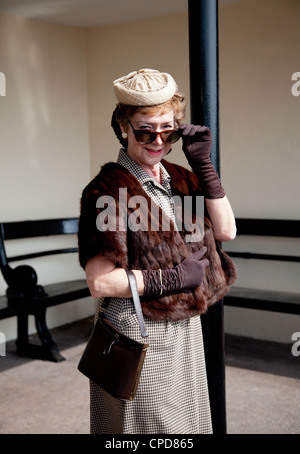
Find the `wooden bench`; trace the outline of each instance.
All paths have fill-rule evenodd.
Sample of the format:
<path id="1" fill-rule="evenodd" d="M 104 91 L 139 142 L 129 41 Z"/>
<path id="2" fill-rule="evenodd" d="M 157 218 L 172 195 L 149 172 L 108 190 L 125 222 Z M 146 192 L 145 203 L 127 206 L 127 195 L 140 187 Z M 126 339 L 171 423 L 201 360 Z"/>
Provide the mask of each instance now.
<path id="1" fill-rule="evenodd" d="M 272 290 L 263 290 L 243 287 L 233 286 L 228 294 L 224 299 L 224 304 L 228 306 L 232 306 L 284 313 L 296 314 L 300 314 L 300 287 L 298 292 L 292 292 Z M 236 218 L 238 236 L 247 235 L 265 237 L 275 237 L 296 238 L 300 238 L 300 220 L 252 219 Z M 300 262 L 300 257 L 296 255 L 290 255 L 268 254 L 256 252 L 236 252 L 226 251 L 233 258 L 240 258 L 248 260 L 252 259 L 291 262 Z M 278 276 L 278 280 L 285 278 Z"/>
<path id="2" fill-rule="evenodd" d="M 8 286 L 6 295 L 0 296 L 0 319 L 17 316 L 17 338 L 16 342 L 17 352 L 21 355 L 33 358 L 37 358 L 56 362 L 64 360 L 47 327 L 46 320 L 46 311 L 48 307 L 80 299 L 90 295 L 85 279 L 62 282 L 41 286 L 38 282 L 37 273 L 33 267 L 23 263 L 27 260 L 45 256 L 70 253 L 77 253 L 77 247 L 33 252 L 11 257 L 7 257 L 5 245 L 9 241 L 14 240 L 62 235 L 77 234 L 78 228 L 78 218 L 68 218 L 66 219 L 54 219 L 44 220 L 0 223 L 0 265 L 2 274 Z M 41 345 L 34 345 L 29 342 L 28 331 L 28 315 L 33 315 Z M 23 262 L 12 269 L 10 262 Z"/>

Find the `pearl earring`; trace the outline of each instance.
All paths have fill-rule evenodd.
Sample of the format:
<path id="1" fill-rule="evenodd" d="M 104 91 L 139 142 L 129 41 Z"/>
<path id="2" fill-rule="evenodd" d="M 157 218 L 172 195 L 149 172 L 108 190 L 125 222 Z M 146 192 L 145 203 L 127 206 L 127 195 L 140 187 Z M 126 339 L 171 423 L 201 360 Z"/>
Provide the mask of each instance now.
<path id="1" fill-rule="evenodd" d="M 125 132 L 122 133 L 122 138 L 125 139 L 127 139 L 127 133 Z"/>

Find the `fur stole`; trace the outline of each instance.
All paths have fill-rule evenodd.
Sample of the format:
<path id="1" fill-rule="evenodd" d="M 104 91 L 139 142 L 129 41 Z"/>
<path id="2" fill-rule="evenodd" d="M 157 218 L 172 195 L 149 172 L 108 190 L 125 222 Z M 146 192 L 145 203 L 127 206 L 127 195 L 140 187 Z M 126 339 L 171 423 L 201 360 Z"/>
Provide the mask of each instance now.
<path id="1" fill-rule="evenodd" d="M 196 241 L 186 240 L 193 233 L 187 229 L 184 215 L 182 215 L 182 229 L 178 231 L 174 228 L 174 224 L 170 220 L 168 229 L 164 228 L 164 213 L 148 196 L 137 179 L 126 169 L 115 163 L 107 163 L 100 172 L 89 184 L 84 190 L 82 195 L 78 237 L 80 265 L 84 268 L 88 260 L 98 254 L 105 256 L 118 266 L 127 269 L 168 269 L 174 267 L 190 254 L 200 249 L 204 244 L 207 248 L 206 256 L 209 261 L 209 265 L 206 269 L 206 276 L 199 287 L 195 289 L 182 291 L 161 296 L 141 296 L 142 309 L 145 317 L 158 321 L 164 320 L 175 321 L 181 320 L 205 313 L 208 307 L 223 298 L 236 278 L 236 268 L 233 262 L 216 241 L 213 234 L 212 226 L 208 216 L 197 220 L 205 233 Z M 197 178 L 193 173 L 181 166 L 161 161 L 171 177 L 172 194 L 180 199 L 190 195 L 194 201 L 197 195 L 201 195 L 201 189 Z M 113 228 L 109 230 L 100 231 L 96 224 L 99 216 L 104 215 L 108 205 L 104 201 L 116 201 L 115 209 L 111 213 L 110 218 Z M 137 202 L 139 195 L 148 202 L 138 210 L 139 229 L 127 228 L 129 219 L 136 214 L 137 205 L 128 203 L 133 196 Z M 121 203 L 119 187 L 125 189 L 126 203 Z M 196 212 L 194 206 L 191 220 L 194 227 L 196 219 Z M 102 196 L 112 197 L 106 199 Z M 100 196 L 102 205 L 98 200 Z"/>

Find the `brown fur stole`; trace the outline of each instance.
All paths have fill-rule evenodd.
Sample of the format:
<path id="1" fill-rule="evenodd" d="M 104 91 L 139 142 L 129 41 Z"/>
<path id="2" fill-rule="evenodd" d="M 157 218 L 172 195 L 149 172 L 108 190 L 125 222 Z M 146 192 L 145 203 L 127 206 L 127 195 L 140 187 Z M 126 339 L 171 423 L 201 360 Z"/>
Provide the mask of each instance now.
<path id="1" fill-rule="evenodd" d="M 200 249 L 204 244 L 207 248 L 206 256 L 209 260 L 209 265 L 206 269 L 206 276 L 198 288 L 191 290 L 187 290 L 161 296 L 145 296 L 141 297 L 143 313 L 147 318 L 158 321 L 163 320 L 176 321 L 186 319 L 196 315 L 205 313 L 209 306 L 223 298 L 236 278 L 236 268 L 232 260 L 221 248 L 219 243 L 215 241 L 211 223 L 208 217 L 198 220 L 204 224 L 204 237 L 199 241 L 187 242 L 186 237 L 192 233 L 187 231 L 185 221 L 181 231 L 176 231 L 171 220 L 168 230 L 164 230 L 162 210 L 154 204 L 157 210 L 138 210 L 140 226 L 135 232 L 131 228 L 123 229 L 122 221 L 127 222 L 131 215 L 137 213 L 136 206 L 132 208 L 120 203 L 116 204 L 116 222 L 114 231 L 99 231 L 96 226 L 96 220 L 101 210 L 96 207 L 97 198 L 107 195 L 119 202 L 119 188 L 126 188 L 127 194 L 127 202 L 134 196 L 141 196 L 147 200 L 147 207 L 151 207 L 151 201 L 136 178 L 126 169 L 115 163 L 107 163 L 83 191 L 81 202 L 81 211 L 78 236 L 79 244 L 79 257 L 81 265 L 84 269 L 88 260 L 98 254 L 102 255 L 108 258 L 118 267 L 126 269 L 168 269 L 174 267 L 190 254 Z M 193 173 L 182 167 L 163 161 L 164 165 L 171 177 L 172 195 L 182 198 L 189 195 L 194 197 L 201 194 L 198 179 Z M 191 220 L 195 223 L 195 211 Z"/>

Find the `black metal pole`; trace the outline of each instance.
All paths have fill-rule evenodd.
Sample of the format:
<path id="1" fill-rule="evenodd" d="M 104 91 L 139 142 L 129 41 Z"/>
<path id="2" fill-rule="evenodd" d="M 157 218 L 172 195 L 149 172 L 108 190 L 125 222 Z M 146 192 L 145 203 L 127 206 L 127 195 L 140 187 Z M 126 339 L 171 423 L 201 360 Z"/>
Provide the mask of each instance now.
<path id="1" fill-rule="evenodd" d="M 190 85 L 191 113 L 191 123 L 205 125 L 211 129 L 213 139 L 211 157 L 213 164 L 218 173 L 220 172 L 219 153 L 219 94 L 218 71 L 218 0 L 188 0 L 189 28 Z M 224 337 L 223 300 L 211 307 L 202 318 L 202 323 L 205 351 L 208 382 L 210 398 L 213 429 L 215 434 L 226 434 L 225 366 Z"/>

